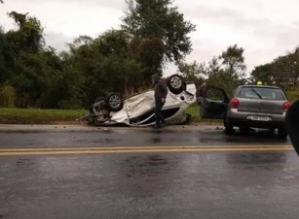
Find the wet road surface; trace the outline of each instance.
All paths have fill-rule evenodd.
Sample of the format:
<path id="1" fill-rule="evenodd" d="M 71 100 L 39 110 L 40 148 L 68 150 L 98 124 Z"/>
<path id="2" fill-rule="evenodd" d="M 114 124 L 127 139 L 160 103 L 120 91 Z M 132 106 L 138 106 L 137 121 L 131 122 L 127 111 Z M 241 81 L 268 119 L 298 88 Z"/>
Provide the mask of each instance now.
<path id="1" fill-rule="evenodd" d="M 217 129 L 217 127 L 199 128 L 194 127 L 189 129 L 177 128 L 179 129 L 171 129 L 165 128 L 161 130 L 141 129 L 140 131 L 135 129 L 133 131 L 129 129 L 92 129 L 93 131 L 84 132 L 80 131 L 54 131 L 40 132 L 36 131 L 0 132 L 0 147 L 4 148 L 20 148 L 37 147 L 41 148 L 48 147 L 91 147 L 98 147 L 107 146 L 111 147 L 118 146 L 173 146 L 183 146 L 218 145 L 240 145 L 247 144 L 286 145 L 290 144 L 289 139 L 279 139 L 275 133 L 274 134 L 268 133 L 264 131 L 254 132 L 244 135 L 237 132 L 231 136 L 225 136 L 223 129 Z"/>
<path id="2" fill-rule="evenodd" d="M 298 218 L 299 188 L 299 160 L 288 141 L 281 140 L 274 135 L 263 133 L 254 133 L 245 136 L 238 134 L 228 137 L 220 130 L 212 130 L 162 131 L 134 131 L 118 130 L 105 132 L 58 132 L 0 133 L 0 219 L 11 219 L 110 218 L 134 219 L 145 218 L 198 218 L 249 219 L 258 218 L 265 219 Z M 50 154 L 56 150 L 57 154 Z"/>

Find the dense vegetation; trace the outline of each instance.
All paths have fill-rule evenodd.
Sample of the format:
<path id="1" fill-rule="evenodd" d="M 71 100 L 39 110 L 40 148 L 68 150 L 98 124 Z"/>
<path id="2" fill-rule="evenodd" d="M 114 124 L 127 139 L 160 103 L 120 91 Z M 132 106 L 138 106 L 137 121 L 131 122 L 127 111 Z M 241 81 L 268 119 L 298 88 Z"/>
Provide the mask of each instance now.
<path id="1" fill-rule="evenodd" d="M 172 5 L 171 0 L 129 0 L 127 14 L 123 19 L 121 28 L 108 30 L 94 39 L 88 36 L 79 36 L 72 42 L 68 44 L 68 50 L 58 54 L 53 48 L 45 46 L 43 26 L 37 18 L 28 14 L 12 11 L 8 15 L 19 27 L 15 30 L 6 30 L 0 28 L 0 107 L 80 109 L 85 108 L 99 96 L 104 96 L 107 92 L 116 91 L 126 94 L 147 88 L 152 84 L 150 78 L 153 73 L 162 74 L 164 65 L 172 61 L 178 66 L 178 70 L 186 79 L 200 83 L 202 79 L 200 75 L 206 75 L 209 79 L 209 83 L 225 88 L 229 94 L 238 84 L 260 80 L 270 84 L 274 82 L 285 89 L 291 89 L 296 96 L 297 79 L 299 75 L 299 54 L 295 51 L 283 56 L 279 57 L 271 62 L 255 68 L 249 79 L 245 79 L 246 68 L 243 48 L 236 45 L 230 46 L 221 54 L 215 57 L 208 63 L 185 63 L 184 58 L 192 52 L 192 43 L 188 35 L 196 30 L 196 26 L 185 20 L 184 15 L 179 12 L 178 8 Z"/>

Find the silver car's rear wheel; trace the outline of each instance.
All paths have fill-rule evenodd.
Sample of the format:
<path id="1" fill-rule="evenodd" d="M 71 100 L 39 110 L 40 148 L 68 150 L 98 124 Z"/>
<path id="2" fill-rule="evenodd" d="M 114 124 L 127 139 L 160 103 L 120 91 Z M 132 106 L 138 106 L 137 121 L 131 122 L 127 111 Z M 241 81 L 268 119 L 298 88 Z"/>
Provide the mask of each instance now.
<path id="1" fill-rule="evenodd" d="M 281 138 L 287 138 L 288 134 L 288 133 L 286 129 L 287 128 L 278 128 L 278 136 Z"/>
<path id="2" fill-rule="evenodd" d="M 225 133 L 228 135 L 232 134 L 234 130 L 233 131 L 233 126 L 226 117 L 223 121 L 223 122 L 225 129 Z"/>

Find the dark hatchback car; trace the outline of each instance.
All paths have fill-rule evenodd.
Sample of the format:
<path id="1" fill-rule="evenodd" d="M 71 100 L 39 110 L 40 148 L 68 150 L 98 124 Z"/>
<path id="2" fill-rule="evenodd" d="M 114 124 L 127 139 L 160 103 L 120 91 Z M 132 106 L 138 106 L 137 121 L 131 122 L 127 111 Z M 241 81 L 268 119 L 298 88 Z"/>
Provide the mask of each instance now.
<path id="1" fill-rule="evenodd" d="M 286 94 L 280 88 L 275 86 L 253 85 L 241 85 L 236 89 L 232 98 L 229 98 L 223 89 L 215 87 L 207 87 L 207 96 L 201 102 L 201 118 L 219 119 L 223 119 L 226 133 L 231 135 L 234 127 L 238 127 L 242 132 L 246 132 L 250 128 L 254 128 L 269 129 L 272 133 L 278 128 L 278 135 L 284 139 L 288 136 L 285 124 L 285 118 L 287 111 L 291 105 L 287 98 Z"/>

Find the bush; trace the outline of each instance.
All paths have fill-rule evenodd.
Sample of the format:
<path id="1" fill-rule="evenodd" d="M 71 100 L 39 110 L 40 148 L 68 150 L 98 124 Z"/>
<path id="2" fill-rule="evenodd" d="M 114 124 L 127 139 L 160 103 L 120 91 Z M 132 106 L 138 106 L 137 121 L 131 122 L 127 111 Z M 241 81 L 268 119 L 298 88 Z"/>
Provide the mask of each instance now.
<path id="1" fill-rule="evenodd" d="M 295 89 L 297 90 L 288 91 L 286 92 L 288 99 L 292 102 L 293 102 L 299 99 L 299 89 Z"/>
<path id="2" fill-rule="evenodd" d="M 0 86 L 0 106 L 3 107 L 14 107 L 15 97 L 16 99 L 16 93 L 15 88 L 8 83 L 6 82 Z"/>

